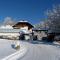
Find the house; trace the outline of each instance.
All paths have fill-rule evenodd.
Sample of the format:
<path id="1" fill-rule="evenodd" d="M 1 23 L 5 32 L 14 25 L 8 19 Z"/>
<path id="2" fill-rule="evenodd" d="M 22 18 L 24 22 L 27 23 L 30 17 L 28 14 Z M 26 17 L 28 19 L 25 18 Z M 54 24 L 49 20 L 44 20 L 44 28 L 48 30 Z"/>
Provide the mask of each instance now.
<path id="1" fill-rule="evenodd" d="M 33 25 L 32 25 L 27 21 L 22 20 L 22 21 L 17 22 L 13 27 L 15 29 L 20 29 L 20 39 L 25 40 L 29 40 L 32 34 L 32 31 Z"/>
<path id="2" fill-rule="evenodd" d="M 32 25 L 27 21 L 22 20 L 22 21 L 17 22 L 13 27 L 15 29 L 28 30 L 26 31 L 32 32 L 33 25 Z"/>

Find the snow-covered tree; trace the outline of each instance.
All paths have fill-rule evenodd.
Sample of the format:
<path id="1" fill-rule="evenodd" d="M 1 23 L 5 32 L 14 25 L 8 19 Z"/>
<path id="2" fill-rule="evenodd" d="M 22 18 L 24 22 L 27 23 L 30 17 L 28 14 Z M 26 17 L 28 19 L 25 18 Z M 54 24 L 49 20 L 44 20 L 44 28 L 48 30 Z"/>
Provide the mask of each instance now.
<path id="1" fill-rule="evenodd" d="M 47 20 L 43 20 L 45 21 L 40 21 L 40 23 L 34 25 L 34 27 L 38 29 L 43 28 L 43 29 L 48 28 Z"/>
<path id="2" fill-rule="evenodd" d="M 3 24 L 6 25 L 11 25 L 11 26 L 15 24 L 16 22 L 10 17 L 5 17 Z"/>
<path id="3" fill-rule="evenodd" d="M 47 23 L 49 27 L 50 30 L 54 32 L 56 32 L 60 31 L 60 5 L 56 6 L 55 6 L 51 9 L 53 10 L 48 10 L 47 13 L 48 23 Z"/>

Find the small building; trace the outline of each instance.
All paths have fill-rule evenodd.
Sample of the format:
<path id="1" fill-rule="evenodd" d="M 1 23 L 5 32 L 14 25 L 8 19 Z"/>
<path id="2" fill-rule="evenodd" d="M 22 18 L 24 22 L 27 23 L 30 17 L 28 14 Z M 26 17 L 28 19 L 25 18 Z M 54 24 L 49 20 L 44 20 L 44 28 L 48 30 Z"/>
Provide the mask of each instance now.
<path id="1" fill-rule="evenodd" d="M 42 40 L 43 37 L 47 37 L 47 35 L 48 29 L 38 28 L 40 29 L 34 28 L 33 27 L 33 32 L 35 37 L 36 37 L 37 40 Z"/>
<path id="2" fill-rule="evenodd" d="M 47 36 L 49 40 L 50 38 L 50 41 L 60 41 L 60 30 L 56 29 L 54 30 L 49 30 L 48 32 L 48 36 Z"/>

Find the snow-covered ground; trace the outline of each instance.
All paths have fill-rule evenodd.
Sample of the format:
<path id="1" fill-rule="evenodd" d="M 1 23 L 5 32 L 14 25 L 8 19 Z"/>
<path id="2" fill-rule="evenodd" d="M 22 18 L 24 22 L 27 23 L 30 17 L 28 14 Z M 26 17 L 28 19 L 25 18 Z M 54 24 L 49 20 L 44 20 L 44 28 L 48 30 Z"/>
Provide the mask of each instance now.
<path id="1" fill-rule="evenodd" d="M 17 57 L 18 57 L 18 59 L 16 59 L 16 60 L 60 60 L 60 45 L 58 43 L 54 42 L 54 44 L 49 44 L 49 43 L 47 44 L 47 43 L 42 43 L 41 41 L 40 43 L 37 44 L 33 44 L 34 43 L 24 42 L 24 41 L 20 41 L 21 48 L 24 48 L 25 47 L 29 49 L 26 51 L 26 53 L 22 56 L 22 54 L 18 52 L 18 50 L 16 50 L 11 47 L 11 45 L 14 41 L 11 41 L 11 40 L 3 40 L 3 39 L 0 39 L 0 60 L 3 59 L 6 60 L 6 59 L 4 59 L 6 57 L 8 56 L 15 53 L 15 52 L 18 52 Z M 16 56 L 13 56 L 14 58 L 16 58 Z M 10 60 L 13 60 L 13 59 L 10 59 Z M 7 60 L 9 60 L 8 58 Z M 25 50 L 24 51 L 25 51 Z M 22 52 L 23 53 L 23 52 Z M 19 54 L 19 55 L 18 55 Z M 22 57 L 21 57 L 22 56 Z M 15 59 L 14 60 L 15 60 Z"/>
<path id="2" fill-rule="evenodd" d="M 24 45 L 24 43 L 19 41 L 20 43 L 20 48 L 21 49 L 17 50 L 13 48 L 12 49 L 12 44 L 14 44 L 14 42 L 18 42 L 13 40 L 0 39 L 0 60 L 14 60 L 12 59 L 16 60 L 13 58 L 18 58 L 24 56 L 22 55 L 25 54 L 27 50 L 27 46 Z M 18 56 L 19 56 L 20 57 L 18 57 Z"/>

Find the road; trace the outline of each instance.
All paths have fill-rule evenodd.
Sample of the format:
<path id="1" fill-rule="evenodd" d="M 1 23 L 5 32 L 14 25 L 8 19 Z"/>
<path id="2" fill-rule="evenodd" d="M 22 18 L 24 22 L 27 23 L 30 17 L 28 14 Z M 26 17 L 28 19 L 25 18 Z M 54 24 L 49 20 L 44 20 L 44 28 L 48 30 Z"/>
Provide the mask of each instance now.
<path id="1" fill-rule="evenodd" d="M 34 44 L 26 42 L 23 43 L 27 46 L 28 46 L 28 50 L 26 54 L 21 58 L 17 59 L 20 60 L 60 60 L 60 46 L 56 45 L 51 44 L 53 45 L 49 44 L 44 44 L 42 43 L 38 44 Z"/>

